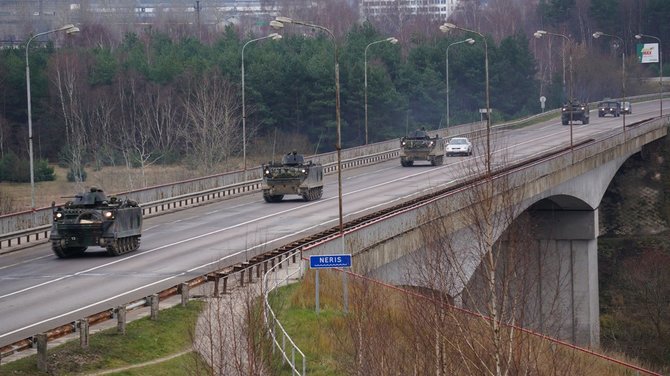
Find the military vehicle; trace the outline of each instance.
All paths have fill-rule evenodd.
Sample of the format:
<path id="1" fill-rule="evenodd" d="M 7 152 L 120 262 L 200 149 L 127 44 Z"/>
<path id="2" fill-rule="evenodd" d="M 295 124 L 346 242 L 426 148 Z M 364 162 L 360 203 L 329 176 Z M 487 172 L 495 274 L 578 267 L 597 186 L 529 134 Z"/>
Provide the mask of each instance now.
<path id="1" fill-rule="evenodd" d="M 67 258 L 82 255 L 89 246 L 99 246 L 105 248 L 109 256 L 116 256 L 139 249 L 142 223 L 142 210 L 136 201 L 128 200 L 121 200 L 113 196 L 108 199 L 102 190 L 90 187 L 90 191 L 75 195 L 72 200 L 61 206 L 52 205 L 53 221 L 50 238 L 53 252 L 60 258 Z"/>
<path id="2" fill-rule="evenodd" d="M 443 138 L 436 136 L 431 138 L 425 130 L 423 129 L 411 132 L 408 136 L 400 138 L 400 150 L 401 166 L 408 167 L 413 165 L 415 161 L 429 161 L 434 166 L 443 164 L 445 152 L 445 143 Z"/>
<path id="3" fill-rule="evenodd" d="M 283 157 L 281 163 L 270 162 L 262 166 L 263 183 L 262 186 L 263 196 L 266 202 L 280 202 L 286 194 L 295 194 L 301 196 L 306 201 L 316 200 L 322 198 L 323 188 L 323 168 L 321 164 L 309 161 L 305 162 L 303 156 L 294 151 Z"/>
<path id="4" fill-rule="evenodd" d="M 561 116 L 562 124 L 567 125 L 572 121 L 581 121 L 582 124 L 589 124 L 589 107 L 588 103 L 583 103 L 578 100 L 574 99 L 568 102 L 562 106 Z"/>

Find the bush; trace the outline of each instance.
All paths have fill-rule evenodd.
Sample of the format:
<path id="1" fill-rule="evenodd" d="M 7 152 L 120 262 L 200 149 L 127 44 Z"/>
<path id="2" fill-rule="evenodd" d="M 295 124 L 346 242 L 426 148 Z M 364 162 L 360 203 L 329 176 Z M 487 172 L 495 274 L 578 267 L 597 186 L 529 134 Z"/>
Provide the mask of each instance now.
<path id="1" fill-rule="evenodd" d="M 86 181 L 87 175 L 86 171 L 82 168 L 78 169 L 73 167 L 71 167 L 68 172 L 67 177 L 68 182 L 82 182 Z"/>
<path id="2" fill-rule="evenodd" d="M 10 152 L 0 159 L 0 181 L 7 181 L 23 183 L 30 182 L 30 162 L 26 159 L 19 159 L 15 154 Z M 54 169 L 48 165 L 48 161 L 44 159 L 36 160 L 34 167 L 34 179 L 36 182 L 43 181 L 53 181 L 55 178 Z"/>

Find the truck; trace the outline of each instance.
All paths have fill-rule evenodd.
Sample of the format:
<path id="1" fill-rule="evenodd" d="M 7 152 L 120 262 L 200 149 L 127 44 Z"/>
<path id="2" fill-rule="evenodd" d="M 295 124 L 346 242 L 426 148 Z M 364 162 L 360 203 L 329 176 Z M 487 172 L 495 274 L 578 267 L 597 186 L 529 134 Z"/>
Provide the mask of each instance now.
<path id="1" fill-rule="evenodd" d="M 82 255 L 89 246 L 98 246 L 106 249 L 106 253 L 110 256 L 116 256 L 139 249 L 143 217 L 141 208 L 137 202 L 127 199 L 123 200 L 113 196 L 108 198 L 101 189 L 92 187 L 89 191 L 77 194 L 63 205 L 58 206 L 52 201 L 52 215 L 53 219 L 50 237 L 53 252 L 60 258 L 69 258 Z"/>
<path id="2" fill-rule="evenodd" d="M 290 194 L 298 195 L 302 197 L 304 201 L 309 201 L 321 199 L 323 192 L 323 168 L 321 164 L 310 161 L 305 161 L 304 156 L 294 151 L 283 156 L 281 163 L 269 162 L 266 164 L 262 165 L 262 177 L 263 175 L 262 187 L 263 197 L 266 202 L 270 203 L 282 201 L 285 195 Z"/>
<path id="3" fill-rule="evenodd" d="M 588 102 L 584 102 L 574 99 L 569 101 L 562 106 L 561 116 L 562 124 L 567 125 L 572 121 L 581 121 L 582 124 L 589 124 L 589 106 Z"/>
<path id="4" fill-rule="evenodd" d="M 445 140 L 437 135 L 432 137 L 423 129 L 412 132 L 400 139 L 400 154 L 401 166 L 406 167 L 413 166 L 415 161 L 429 161 L 431 165 L 435 166 L 443 164 L 445 152 Z"/>

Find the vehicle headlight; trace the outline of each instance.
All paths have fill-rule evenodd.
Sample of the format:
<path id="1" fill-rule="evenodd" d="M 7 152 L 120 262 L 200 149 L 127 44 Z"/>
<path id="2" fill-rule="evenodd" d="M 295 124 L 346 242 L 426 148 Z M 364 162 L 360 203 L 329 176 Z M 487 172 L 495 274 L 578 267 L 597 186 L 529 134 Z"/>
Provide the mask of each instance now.
<path id="1" fill-rule="evenodd" d="M 404 142 L 401 142 L 401 145 L 404 146 L 406 145 L 406 142 L 402 141 Z"/>
<path id="2" fill-rule="evenodd" d="M 581 110 L 585 110 L 585 107 L 581 107 Z"/>
<path id="3" fill-rule="evenodd" d="M 111 211 L 104 211 L 103 213 L 103 217 L 106 219 L 111 220 L 109 219 L 114 219 L 114 213 Z"/>
<path id="4" fill-rule="evenodd" d="M 428 146 L 431 147 L 435 144 L 434 143 L 432 140 L 431 142 L 429 142 Z"/>
<path id="5" fill-rule="evenodd" d="M 54 215 L 54 220 L 59 220 L 63 218 L 63 213 L 61 212 L 56 212 Z"/>
<path id="6" fill-rule="evenodd" d="M 268 169 L 267 168 L 264 172 L 265 175 L 270 175 L 270 170 Z"/>
<path id="7" fill-rule="evenodd" d="M 567 111 L 567 109 L 565 108 L 563 108 L 562 111 Z"/>
<path id="8" fill-rule="evenodd" d="M 301 171 L 304 175 L 305 174 L 307 173 L 307 170 L 303 168 Z"/>

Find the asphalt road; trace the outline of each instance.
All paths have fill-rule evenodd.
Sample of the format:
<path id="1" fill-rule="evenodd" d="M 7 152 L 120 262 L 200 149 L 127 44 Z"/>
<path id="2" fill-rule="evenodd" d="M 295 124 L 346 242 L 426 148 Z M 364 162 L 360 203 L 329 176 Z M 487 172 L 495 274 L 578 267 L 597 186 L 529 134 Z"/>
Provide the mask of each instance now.
<path id="1" fill-rule="evenodd" d="M 106 257 L 103 249 L 93 247 L 81 258 L 63 260 L 56 257 L 47 244 L 0 256 L 0 347 L 46 330 L 140 298 L 287 243 L 291 240 L 338 225 L 338 197 L 336 175 L 327 176 L 323 199 L 305 203 L 297 197 L 286 196 L 282 203 L 266 204 L 259 193 L 244 196 L 145 220 L 140 250 L 117 258 Z M 476 139 L 473 157 L 448 157 L 443 166 L 433 167 L 428 164 L 405 168 L 396 160 L 343 172 L 343 205 L 345 221 L 445 186 L 461 179 L 470 171 L 483 169 L 484 141 Z M 559 119 L 516 130 L 494 131 L 491 143 L 495 155 L 494 164 L 533 154 L 540 154 L 549 149 L 569 145 L 570 126 L 561 126 Z M 597 111 L 592 111 L 590 125 L 576 124 L 572 126 L 574 143 L 590 138 L 597 138 L 622 130 L 622 118 L 598 118 Z M 658 115 L 658 101 L 633 104 L 633 114 L 626 117 L 628 123 Z"/>

